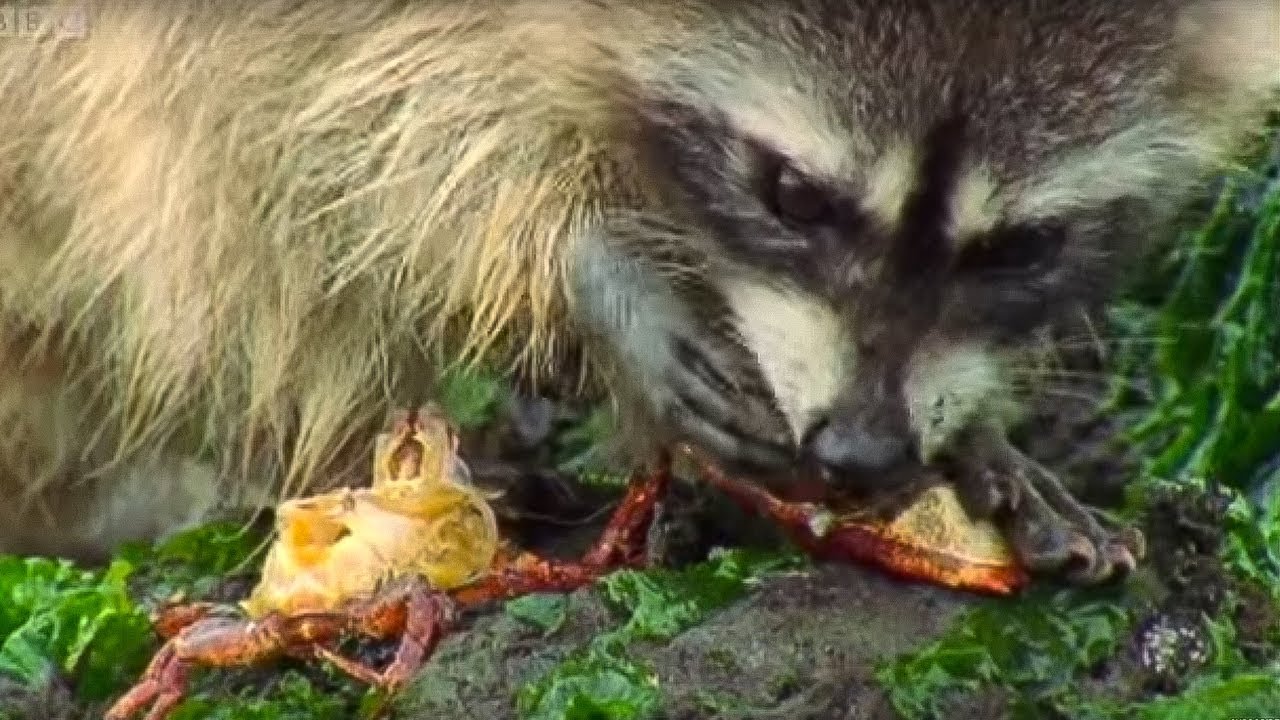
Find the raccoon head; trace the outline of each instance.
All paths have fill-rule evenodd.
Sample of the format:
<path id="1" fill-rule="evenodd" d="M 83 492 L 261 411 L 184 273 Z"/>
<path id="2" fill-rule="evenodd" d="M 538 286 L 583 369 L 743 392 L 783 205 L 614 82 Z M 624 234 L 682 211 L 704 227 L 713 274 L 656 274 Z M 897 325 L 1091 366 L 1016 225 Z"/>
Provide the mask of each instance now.
<path id="1" fill-rule="evenodd" d="M 1280 2 L 1178 0 L 967 3 L 912 1 L 825 2 L 816 0 L 709 10 L 698 44 L 653 57 L 639 85 L 648 93 L 637 104 L 644 165 L 681 240 L 698 253 L 734 325 L 737 348 L 751 355 L 794 444 L 836 471 L 881 471 L 908 460 L 929 461 L 977 420 L 1003 422 L 1016 407 L 1016 366 L 1038 332 L 1070 313 L 1104 299 L 1119 274 L 1241 134 L 1259 122 L 1267 94 L 1280 84 Z"/>

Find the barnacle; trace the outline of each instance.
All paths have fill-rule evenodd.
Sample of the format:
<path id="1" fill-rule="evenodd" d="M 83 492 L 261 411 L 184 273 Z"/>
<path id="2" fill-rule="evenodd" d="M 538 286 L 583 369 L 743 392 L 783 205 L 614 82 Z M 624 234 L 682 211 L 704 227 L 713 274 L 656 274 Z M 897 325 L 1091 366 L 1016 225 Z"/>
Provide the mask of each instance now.
<path id="1" fill-rule="evenodd" d="M 1210 647 L 1203 621 L 1197 613 L 1157 613 L 1141 623 L 1135 633 L 1135 649 L 1139 666 L 1159 685 L 1166 688 L 1176 687 L 1180 679 L 1206 663 L 1210 656 Z"/>

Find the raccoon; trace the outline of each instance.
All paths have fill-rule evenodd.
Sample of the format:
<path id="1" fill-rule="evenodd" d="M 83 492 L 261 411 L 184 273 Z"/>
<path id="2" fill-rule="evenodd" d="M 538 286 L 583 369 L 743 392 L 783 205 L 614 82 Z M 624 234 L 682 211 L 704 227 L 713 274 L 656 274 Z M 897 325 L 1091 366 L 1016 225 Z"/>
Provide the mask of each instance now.
<path id="1" fill-rule="evenodd" d="M 874 491 L 898 483 L 901 469 L 958 457 L 957 483 L 976 517 L 1005 511 L 1020 554 L 1034 567 L 1099 582 L 1125 563 L 1114 533 L 1005 438 L 1022 404 L 1014 381 L 1041 330 L 1107 297 L 1116 279 L 1206 178 L 1258 130 L 1280 84 L 1280 3 L 1275 0 L 1010 0 L 998 4 L 933 0 L 510 0 L 235 2 L 89 4 L 83 37 L 22 36 L 0 45 L 0 372 L 0 485 L 6 495 L 0 550 L 84 555 L 172 530 L 223 505 L 261 504 L 363 471 L 373 427 L 393 405 L 428 392 L 441 367 L 485 361 L 507 367 L 531 388 L 573 375 L 569 390 L 585 398 L 610 398 L 631 418 L 636 458 L 673 439 L 691 440 L 729 464 L 764 473 L 810 457 L 836 482 Z"/>

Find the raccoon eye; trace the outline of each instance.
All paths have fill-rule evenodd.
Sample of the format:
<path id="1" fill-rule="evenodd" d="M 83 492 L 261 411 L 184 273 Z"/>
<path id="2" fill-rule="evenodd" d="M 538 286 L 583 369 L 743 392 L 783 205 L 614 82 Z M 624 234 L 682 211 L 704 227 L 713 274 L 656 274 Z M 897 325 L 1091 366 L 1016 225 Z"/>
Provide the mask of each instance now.
<path id="1" fill-rule="evenodd" d="M 1059 224 L 1039 224 L 1041 225 L 1012 227 L 999 230 L 971 246 L 957 260 L 957 269 L 963 272 L 974 272 L 985 275 L 1032 275 L 1046 272 L 1060 254 L 1066 238 L 1066 228 Z"/>
<path id="2" fill-rule="evenodd" d="M 831 216 L 832 204 L 830 198 L 824 189 L 788 164 L 782 162 L 774 171 L 768 199 L 773 212 L 783 219 L 798 223 L 809 224 L 823 222 Z"/>

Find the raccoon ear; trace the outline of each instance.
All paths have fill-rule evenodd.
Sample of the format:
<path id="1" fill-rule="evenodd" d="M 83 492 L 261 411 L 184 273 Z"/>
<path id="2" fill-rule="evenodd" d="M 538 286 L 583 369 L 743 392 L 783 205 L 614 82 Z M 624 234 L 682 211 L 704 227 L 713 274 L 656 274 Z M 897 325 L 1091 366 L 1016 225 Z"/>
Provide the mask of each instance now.
<path id="1" fill-rule="evenodd" d="M 1280 92 L 1280 0 L 1195 0 L 1179 16 L 1176 30 L 1180 65 L 1180 86 L 1195 109 L 1217 114 L 1258 113 L 1268 101 L 1272 108 L 1280 108 L 1276 97 Z"/>

